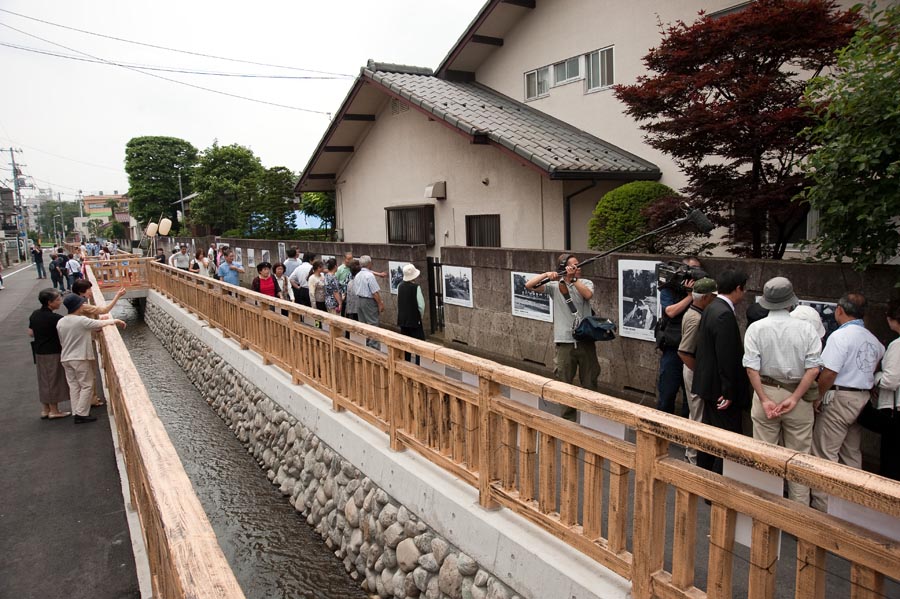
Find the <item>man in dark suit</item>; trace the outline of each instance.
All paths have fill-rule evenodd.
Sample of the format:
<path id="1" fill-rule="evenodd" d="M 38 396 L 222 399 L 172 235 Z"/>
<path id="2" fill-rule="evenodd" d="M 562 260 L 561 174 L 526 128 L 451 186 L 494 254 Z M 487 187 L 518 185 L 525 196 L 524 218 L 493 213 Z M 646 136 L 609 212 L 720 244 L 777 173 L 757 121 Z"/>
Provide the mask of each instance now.
<path id="1" fill-rule="evenodd" d="M 738 433 L 742 433 L 742 410 L 749 404 L 750 396 L 749 380 L 742 364 L 743 344 L 735 313 L 735 305 L 743 301 L 747 276 L 739 271 L 728 269 L 719 274 L 716 279 L 718 296 L 704 311 L 699 325 L 692 392 L 701 397 L 704 403 L 703 422 L 711 425 Z M 722 460 L 701 452 L 697 458 L 697 464 L 706 469 L 722 473 Z"/>

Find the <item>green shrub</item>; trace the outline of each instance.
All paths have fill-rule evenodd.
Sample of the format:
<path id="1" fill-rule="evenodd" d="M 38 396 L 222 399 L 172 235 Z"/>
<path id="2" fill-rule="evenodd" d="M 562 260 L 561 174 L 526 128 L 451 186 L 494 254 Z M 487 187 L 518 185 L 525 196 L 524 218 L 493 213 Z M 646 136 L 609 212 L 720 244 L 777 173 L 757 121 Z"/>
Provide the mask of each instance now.
<path id="1" fill-rule="evenodd" d="M 599 201 L 589 222 L 589 245 L 591 249 L 598 250 L 610 249 L 651 230 L 649 219 L 643 211 L 661 199 L 677 196 L 676 192 L 668 186 L 653 181 L 636 181 L 627 183 L 608 192 Z M 629 248 L 632 251 L 646 251 L 650 246 L 646 243 Z"/>

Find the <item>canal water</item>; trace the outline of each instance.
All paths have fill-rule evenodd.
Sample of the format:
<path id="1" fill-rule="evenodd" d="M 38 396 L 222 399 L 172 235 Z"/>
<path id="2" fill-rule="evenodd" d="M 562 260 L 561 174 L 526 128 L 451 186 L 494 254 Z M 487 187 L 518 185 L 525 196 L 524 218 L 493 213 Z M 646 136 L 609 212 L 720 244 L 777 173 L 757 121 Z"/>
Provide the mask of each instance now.
<path id="1" fill-rule="evenodd" d="M 221 546 L 247 598 L 362 599 L 368 597 L 347 574 L 342 564 L 325 545 L 323 541 L 270 482 L 254 460 L 221 419 L 211 409 L 191 382 L 128 302 L 120 302 L 113 313 L 128 323 L 122 337 L 212 525 Z"/>

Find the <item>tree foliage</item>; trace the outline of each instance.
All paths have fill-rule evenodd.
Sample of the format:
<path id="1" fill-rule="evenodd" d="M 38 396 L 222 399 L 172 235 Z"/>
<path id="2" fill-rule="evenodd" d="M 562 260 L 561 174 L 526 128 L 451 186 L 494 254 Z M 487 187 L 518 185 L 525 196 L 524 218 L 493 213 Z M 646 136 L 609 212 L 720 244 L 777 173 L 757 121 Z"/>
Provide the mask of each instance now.
<path id="1" fill-rule="evenodd" d="M 79 216 L 79 206 L 78 202 L 68 202 L 48 201 L 43 204 L 40 211 L 37 216 L 38 223 L 40 230 L 44 232 L 45 238 L 50 237 L 55 239 L 60 227 L 60 215 L 64 226 L 64 233 L 71 232 L 74 228 L 74 218 Z"/>
<path id="2" fill-rule="evenodd" d="M 176 215 L 179 197 L 178 174 L 181 173 L 183 193 L 187 195 L 191 193 L 192 181 L 191 173 L 197 159 L 197 149 L 187 141 L 177 138 L 161 136 L 134 137 L 126 144 L 125 169 L 129 178 L 130 214 L 138 221 L 145 224 L 152 220 L 157 222 L 161 215 L 169 217 L 173 223 L 177 222 Z"/>
<path id="3" fill-rule="evenodd" d="M 220 234 L 227 229 L 251 227 L 258 193 L 258 182 L 264 171 L 261 162 L 249 148 L 236 144 L 221 146 L 215 141 L 212 146 L 202 152 L 193 179 L 194 190 L 199 194 L 191 203 L 192 221 L 209 226 L 215 234 Z"/>
<path id="4" fill-rule="evenodd" d="M 301 194 L 299 206 L 299 210 L 308 215 L 317 217 L 321 219 L 323 228 L 334 228 L 336 220 L 335 207 L 335 196 L 333 192 L 309 192 Z"/>
<path id="5" fill-rule="evenodd" d="M 672 188 L 657 182 L 647 181 L 635 181 L 620 186 L 606 193 L 597 204 L 588 225 L 590 249 L 603 250 L 611 249 L 654 229 L 659 221 L 667 222 L 680 216 L 677 212 L 682 199 Z M 689 240 L 695 237 L 690 231 L 685 231 L 678 235 L 654 236 L 630 246 L 629 250 L 650 253 L 681 253 L 689 244 Z M 663 213 L 659 213 L 659 206 L 665 206 Z"/>
<path id="6" fill-rule="evenodd" d="M 284 238 L 292 233 L 295 229 L 295 216 L 296 204 L 293 191 L 293 187 L 295 183 L 295 175 L 287 167 L 273 167 L 264 170 L 258 177 L 257 184 L 257 197 L 252 218 L 253 230 L 249 232 L 256 237 L 275 239 Z"/>
<path id="7" fill-rule="evenodd" d="M 849 45 L 840 52 L 837 64 L 830 76 L 813 79 L 807 91 L 807 99 L 814 112 L 815 123 L 806 132 L 809 140 L 820 147 L 809 158 L 805 171 L 813 183 L 803 196 L 819 213 L 817 242 L 821 257 L 838 259 L 851 258 L 856 269 L 864 270 L 870 264 L 896 256 L 900 247 L 900 131 L 900 5 L 895 4 L 881 13 L 872 13 L 871 20 L 858 31 Z"/>
<path id="8" fill-rule="evenodd" d="M 648 144 L 670 155 L 689 178 L 684 192 L 717 223 L 729 226 L 729 244 L 733 253 L 758 257 L 781 258 L 791 235 L 804 223 L 809 205 L 790 201 L 804 188 L 805 178 L 797 166 L 811 150 L 811 143 L 798 135 L 811 122 L 801 103 L 807 79 L 835 62 L 835 52 L 850 40 L 857 22 L 856 13 L 839 11 L 832 0 L 757 0 L 740 11 L 714 18 L 704 14 L 692 25 L 680 21 L 664 29 L 661 43 L 642 59 L 652 74 L 638 77 L 634 85 L 616 86 L 615 95 L 626 104 L 626 113 L 642 123 Z"/>

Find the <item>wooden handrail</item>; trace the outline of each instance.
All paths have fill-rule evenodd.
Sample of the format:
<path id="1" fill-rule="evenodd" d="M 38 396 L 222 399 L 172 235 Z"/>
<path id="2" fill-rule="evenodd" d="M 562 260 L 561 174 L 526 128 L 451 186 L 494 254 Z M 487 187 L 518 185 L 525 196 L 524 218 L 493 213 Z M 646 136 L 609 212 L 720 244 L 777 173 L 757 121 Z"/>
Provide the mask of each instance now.
<path id="1" fill-rule="evenodd" d="M 139 514 L 151 572 L 154 597 L 171 598 L 243 599 L 244 595 L 218 543 L 211 525 L 171 442 L 157 414 L 116 327 L 104 327 L 98 336 L 104 377 L 110 409 L 114 417 L 130 483 L 131 501 Z M 87 277 L 93 284 L 90 297 L 95 304 L 102 306 L 106 303 L 92 268 L 87 267 Z"/>
<path id="2" fill-rule="evenodd" d="M 154 263 L 148 268 L 151 286 L 273 364 L 330 398 L 336 410 L 349 410 L 387 434 L 393 450 L 412 449 L 479 490 L 480 505 L 508 507 L 633 582 L 634 597 L 729 597 L 737 514 L 752 518 L 750 596 L 765 598 L 774 596 L 774 572 L 767 566 L 777 559 L 777 531 L 786 531 L 798 538 L 796 596 L 824 597 L 826 551 L 850 561 L 853 597 L 882 593 L 884 577 L 900 573 L 900 543 L 875 532 L 668 457 L 669 443 L 683 444 L 761 471 L 804 484 L 894 518 L 900 518 L 900 483 L 612 397 L 344 318 L 266 296 L 202 276 Z M 564 420 L 521 402 L 512 395 L 525 395 L 554 402 L 635 430 L 634 443 Z M 693 586 L 698 497 L 711 501 L 709 582 L 705 592 Z M 675 488 L 675 543 L 671 571 L 665 571 L 662 549 L 667 516 L 666 499 L 669 488 Z M 404 360 L 405 351 L 419 355 L 428 363 L 418 367 Z M 365 337 L 385 345 L 386 354 L 365 346 Z M 633 506 L 629 506 L 629 482 L 634 482 Z"/>

